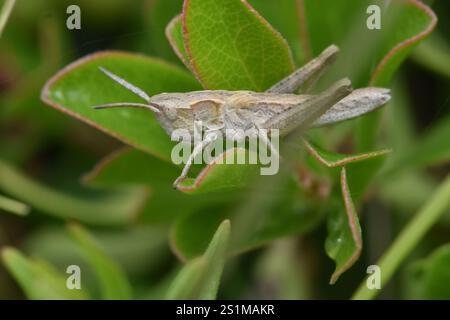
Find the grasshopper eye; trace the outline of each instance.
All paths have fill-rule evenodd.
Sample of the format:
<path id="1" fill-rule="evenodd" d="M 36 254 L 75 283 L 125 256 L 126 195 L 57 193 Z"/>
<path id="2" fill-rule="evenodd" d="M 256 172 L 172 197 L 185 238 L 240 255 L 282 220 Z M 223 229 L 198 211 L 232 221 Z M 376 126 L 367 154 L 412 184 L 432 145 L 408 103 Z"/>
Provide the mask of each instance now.
<path id="1" fill-rule="evenodd" d="M 176 120 L 177 118 L 177 109 L 175 108 L 164 108 L 164 112 L 165 114 L 168 118 L 168 119 L 172 120 Z"/>

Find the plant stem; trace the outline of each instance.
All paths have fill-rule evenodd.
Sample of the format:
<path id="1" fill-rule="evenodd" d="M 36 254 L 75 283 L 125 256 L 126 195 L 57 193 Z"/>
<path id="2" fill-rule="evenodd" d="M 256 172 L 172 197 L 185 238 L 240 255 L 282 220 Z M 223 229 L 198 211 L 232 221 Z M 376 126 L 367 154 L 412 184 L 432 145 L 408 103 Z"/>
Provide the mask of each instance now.
<path id="1" fill-rule="evenodd" d="M 14 6 L 15 2 L 15 0 L 6 0 L 4 4 L 0 13 L 0 37 L 1 37 L 3 30 L 6 24 Z"/>
<path id="2" fill-rule="evenodd" d="M 27 205 L 9 198 L 0 195 L 0 208 L 9 212 L 14 213 L 18 215 L 24 216 L 27 215 L 30 209 Z"/>
<path id="3" fill-rule="evenodd" d="M 408 225 L 404 229 L 377 264 L 380 268 L 381 272 L 381 287 L 383 287 L 391 278 L 399 266 L 429 230 L 435 224 L 450 205 L 450 174 L 440 186 L 433 196 L 424 206 Z M 360 285 L 358 289 L 351 299 L 358 300 L 369 300 L 376 297 L 380 290 L 369 289 L 366 284 L 366 278 Z"/>

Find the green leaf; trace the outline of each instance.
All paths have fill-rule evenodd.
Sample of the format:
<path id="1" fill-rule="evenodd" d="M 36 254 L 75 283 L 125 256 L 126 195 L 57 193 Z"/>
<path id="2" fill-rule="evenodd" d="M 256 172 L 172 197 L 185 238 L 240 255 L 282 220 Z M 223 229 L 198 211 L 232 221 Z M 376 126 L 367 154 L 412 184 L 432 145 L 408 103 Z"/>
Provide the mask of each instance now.
<path id="1" fill-rule="evenodd" d="M 217 157 L 200 172 L 195 179 L 187 179 L 177 188 L 181 191 L 187 193 L 198 194 L 223 191 L 228 191 L 245 187 L 259 174 L 260 166 L 256 164 L 249 164 L 248 158 L 249 160 L 252 156 L 250 151 L 240 148 L 234 148 L 226 151 Z M 247 160 L 245 164 L 237 164 L 237 159 L 242 158 Z M 228 163 L 235 163 L 233 164 L 226 164 Z"/>
<path id="2" fill-rule="evenodd" d="M 450 245 L 448 244 L 436 250 L 430 257 L 426 259 L 425 264 L 423 288 L 424 292 L 424 298 L 429 299 L 450 300 L 450 288 L 448 284 L 450 283 Z"/>
<path id="3" fill-rule="evenodd" d="M 96 241 L 85 229 L 78 225 L 73 224 L 69 226 L 69 232 L 78 245 L 79 250 L 90 264 L 98 279 L 103 299 L 131 299 L 131 288 L 126 276 L 118 265 L 108 257 Z"/>
<path id="4" fill-rule="evenodd" d="M 341 53 L 334 69 L 335 74 L 329 74 L 329 78 L 347 76 L 351 78 L 355 88 L 369 85 L 376 86 L 389 86 L 395 72 L 410 53 L 413 48 L 430 34 L 435 27 L 437 19 L 433 11 L 419 0 L 400 0 L 396 1 L 366 0 L 357 1 L 349 0 L 336 1 L 320 0 L 304 0 L 304 10 L 307 22 L 303 34 L 309 34 L 308 38 L 313 55 L 318 53 L 333 42 L 341 48 Z M 356 139 L 358 152 L 364 152 L 375 148 L 376 136 L 379 128 L 380 112 L 376 112 L 360 119 L 357 123 Z M 382 9 L 380 30 L 369 30 L 366 23 L 369 16 L 366 11 L 369 6 L 376 4 Z M 349 17 L 343 20 L 342 16 Z"/>
<path id="5" fill-rule="evenodd" d="M 117 191 L 104 192 L 94 197 L 84 197 L 66 194 L 58 190 L 52 189 L 46 186 L 42 185 L 28 177 L 9 165 L 0 161 L 0 188 L 12 196 L 26 203 L 32 207 L 59 218 L 68 219 L 74 219 L 86 223 L 96 225 L 122 225 L 130 223 L 148 198 L 148 190 L 141 188 L 135 188 Z"/>
<path id="6" fill-rule="evenodd" d="M 212 89 L 243 90 L 264 91 L 293 71 L 294 65 L 291 52 L 286 42 L 277 31 L 252 8 L 246 1 L 236 0 L 184 0 L 183 20 L 184 42 L 192 68 L 196 76 L 205 88 Z"/>
<path id="7" fill-rule="evenodd" d="M 391 8 L 393 17 L 388 17 L 393 20 L 390 21 L 389 30 L 385 30 L 385 41 L 378 56 L 383 58 L 378 60 L 378 64 L 373 72 L 370 83 L 376 86 L 385 86 L 389 84 L 395 72 L 411 52 L 411 50 L 431 34 L 437 23 L 437 18 L 434 12 L 427 6 L 420 1 L 415 0 L 392 1 Z"/>
<path id="8" fill-rule="evenodd" d="M 206 299 L 210 300 L 216 298 L 221 276 L 227 255 L 227 247 L 230 234 L 230 224 L 229 220 L 225 220 L 219 226 L 203 256 L 196 259 L 188 263 L 180 272 L 173 282 L 167 294 L 167 299 Z"/>
<path id="9" fill-rule="evenodd" d="M 175 190 L 172 186 L 174 181 L 179 174 L 179 170 L 174 166 L 141 151 L 129 148 L 124 148 L 108 156 L 104 159 L 89 173 L 84 177 L 84 181 L 90 185 L 106 187 L 143 186 L 150 189 L 150 195 L 149 200 L 142 210 L 138 219 L 149 223 L 166 222 L 193 212 L 204 206 L 214 203 L 224 203 L 230 200 L 231 193 L 218 193 L 212 194 L 207 197 L 199 195 L 188 195 Z M 222 185 L 220 181 L 216 181 L 219 187 Z"/>
<path id="10" fill-rule="evenodd" d="M 352 192 L 352 196 L 357 203 L 358 203 L 364 198 L 365 192 L 373 178 L 381 171 L 384 164 L 390 152 L 388 149 L 387 152 L 381 152 L 378 154 L 374 153 L 375 156 L 368 158 L 364 161 L 360 161 L 351 163 L 346 165 L 347 173 L 347 181 Z"/>
<path id="11" fill-rule="evenodd" d="M 309 35 L 308 39 L 313 55 L 318 53 L 333 42 L 342 48 L 340 59 L 337 64 L 336 70 L 344 70 L 357 86 L 367 85 L 367 83 L 377 86 L 387 86 L 395 72 L 414 46 L 430 34 L 436 25 L 437 19 L 433 11 L 421 2 L 417 0 L 403 0 L 386 2 L 378 0 L 363 0 L 356 2 L 352 0 L 344 0 L 331 2 L 327 0 L 304 0 L 304 9 L 307 22 L 304 29 Z M 366 12 L 369 5 L 379 5 L 382 10 L 380 30 L 369 30 L 366 23 L 369 16 Z M 353 58 L 358 56 L 358 62 Z M 349 17 L 343 20 L 342 16 Z"/>
<path id="12" fill-rule="evenodd" d="M 334 284 L 342 274 L 350 268 L 358 259 L 361 253 L 362 247 L 362 235 L 358 217 L 353 202 L 347 180 L 346 169 L 342 167 L 341 174 L 341 180 L 342 196 L 344 200 L 344 208 L 336 210 L 328 217 L 328 236 L 325 244 L 325 248 L 328 256 L 336 261 L 336 268 L 330 280 L 330 284 Z"/>
<path id="13" fill-rule="evenodd" d="M 1 195 L 0 196 L 0 209 L 3 210 L 22 216 L 24 216 L 28 214 L 30 210 L 29 206 L 25 204 Z"/>
<path id="14" fill-rule="evenodd" d="M 180 14 L 173 18 L 167 26 L 165 31 L 167 39 L 168 39 L 171 46 L 173 50 L 182 62 L 190 69 L 190 59 L 187 53 L 184 43 L 184 39 L 182 27 L 182 15 Z"/>
<path id="15" fill-rule="evenodd" d="M 365 153 L 354 155 L 348 155 L 335 153 L 324 150 L 310 142 L 304 141 L 309 152 L 321 163 L 330 168 L 342 167 L 340 179 L 343 200 L 344 206 L 338 206 L 333 210 L 328 218 L 328 235 L 325 246 L 327 254 L 336 262 L 336 269 L 331 278 L 330 283 L 334 284 L 340 276 L 356 262 L 360 255 L 362 248 L 362 242 L 361 231 L 353 199 L 359 200 L 363 198 L 364 192 L 369 183 L 382 166 L 390 150 L 383 150 L 369 153 Z"/>
<path id="16" fill-rule="evenodd" d="M 152 113 L 146 110 L 132 109 L 127 108 L 118 110 L 94 110 L 92 106 L 106 103 L 125 102 L 142 102 L 139 98 L 104 75 L 98 68 L 102 66 L 141 88 L 150 95 L 165 92 L 183 92 L 199 89 L 198 83 L 188 73 L 174 66 L 159 60 L 140 55 L 121 52 L 99 52 L 80 59 L 63 69 L 47 82 L 42 92 L 42 100 L 57 109 L 89 124 L 126 143 L 170 162 L 170 156 L 173 145 L 170 138 L 160 126 Z"/>
<path id="17" fill-rule="evenodd" d="M 19 284 L 29 299 L 42 300 L 79 299 L 88 299 L 88 294 L 83 288 L 80 290 L 71 290 L 67 288 L 65 276 L 43 261 L 27 258 L 20 252 L 13 248 L 4 248 L 1 253 L 4 264 L 10 273 Z"/>
<path id="18" fill-rule="evenodd" d="M 110 186 L 114 187 L 133 186 L 155 186 L 165 184 L 171 184 L 175 180 L 179 173 L 177 167 L 167 162 L 136 149 L 124 147 L 107 156 L 103 159 L 89 172 L 83 176 L 83 182 L 96 186 Z"/>
<path id="19" fill-rule="evenodd" d="M 297 177 L 280 175 L 261 180 L 255 189 L 248 192 L 240 192 L 241 196 L 240 201 L 244 206 L 238 210 L 232 210 L 228 207 L 207 207 L 192 214 L 187 215 L 179 219 L 175 224 L 171 234 L 171 240 L 172 248 L 180 259 L 191 259 L 202 253 L 207 246 L 210 238 L 222 220 L 231 219 L 234 231 L 230 248 L 231 254 L 238 254 L 261 246 L 280 238 L 306 233 L 315 227 L 323 220 L 328 204 L 325 198 L 319 201 L 309 195 L 305 195 L 303 190 L 299 184 Z"/>
<path id="20" fill-rule="evenodd" d="M 305 31 L 303 27 L 306 22 L 300 1 L 296 0 L 279 0 L 275 1 L 271 0 L 249 0 L 248 2 L 277 30 L 281 33 L 284 38 L 288 41 L 290 47 L 293 51 L 297 62 L 301 64 L 305 63 L 307 59 L 312 57 L 307 56 L 308 52 L 307 44 L 302 34 Z"/>

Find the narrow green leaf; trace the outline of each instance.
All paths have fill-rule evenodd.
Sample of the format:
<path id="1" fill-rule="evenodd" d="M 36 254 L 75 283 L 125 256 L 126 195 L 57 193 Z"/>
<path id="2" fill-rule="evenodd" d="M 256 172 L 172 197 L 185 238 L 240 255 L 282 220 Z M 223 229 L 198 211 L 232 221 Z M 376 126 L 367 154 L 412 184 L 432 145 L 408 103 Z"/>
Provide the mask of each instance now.
<path id="1" fill-rule="evenodd" d="M 334 284 L 342 274 L 350 268 L 358 259 L 361 253 L 362 247 L 362 239 L 361 230 L 358 217 L 353 202 L 347 180 L 346 168 L 342 168 L 341 173 L 341 180 L 342 196 L 344 200 L 344 209 L 335 210 L 328 218 L 328 235 L 325 246 L 326 251 L 329 257 L 336 261 L 336 268 L 330 280 L 330 284 Z"/>
<path id="2" fill-rule="evenodd" d="M 104 193 L 95 197 L 84 198 L 79 196 L 73 196 L 40 184 L 28 177 L 9 165 L 0 161 L 0 189 L 35 208 L 44 212 L 63 219 L 72 219 L 95 225 L 122 225 L 130 223 L 148 198 L 148 190 L 141 188 L 136 188 Z"/>
<path id="3" fill-rule="evenodd" d="M 191 261 L 186 265 L 182 268 L 173 280 L 168 289 L 166 295 L 166 299 L 171 300 L 191 299 L 195 299 L 198 293 L 198 288 L 199 284 L 202 280 L 202 276 L 205 270 L 205 260 L 201 258 L 198 258 Z"/>
<path id="4" fill-rule="evenodd" d="M 29 299 L 40 300 L 80 299 L 88 299 L 88 294 L 84 288 L 71 290 L 66 287 L 66 277 L 58 272 L 54 268 L 43 261 L 39 260 L 34 260 L 26 257 L 20 252 L 13 248 L 4 248 L 1 253 L 2 259 L 7 269 L 19 284 Z"/>
<path id="5" fill-rule="evenodd" d="M 264 91 L 293 71 L 294 65 L 291 52 L 286 42 L 276 30 L 245 1 L 241 0 L 185 0 L 183 14 L 184 45 L 189 56 L 192 69 L 205 88 L 212 89 L 245 90 Z"/>
<path id="6" fill-rule="evenodd" d="M 430 230 L 433 225 L 448 211 L 450 204 L 450 175 L 448 175 L 440 184 L 431 197 L 404 228 L 387 251 L 384 254 L 377 263 L 382 271 L 381 284 L 382 288 L 387 284 L 407 256 L 417 247 L 419 243 Z M 366 278 L 360 285 L 352 298 L 356 300 L 369 299 L 373 299 L 379 292 L 379 290 L 372 290 L 366 286 Z"/>
<path id="7" fill-rule="evenodd" d="M 188 263 L 180 272 L 174 281 L 167 294 L 167 299 L 195 299 L 210 300 L 216 298 L 221 276 L 225 262 L 227 253 L 227 247 L 230 234 L 230 224 L 229 220 L 225 220 L 220 224 L 208 247 L 203 256 L 196 259 Z"/>
<path id="8" fill-rule="evenodd" d="M 42 100 L 53 107 L 93 126 L 109 134 L 130 145 L 161 158 L 170 161 L 170 156 L 173 145 L 169 137 L 159 124 L 152 113 L 146 110 L 129 108 L 109 110 L 96 110 L 91 107 L 99 104 L 123 102 L 143 102 L 139 98 L 104 75 L 98 68 L 103 67 L 141 88 L 149 95 L 165 92 L 182 92 L 196 90 L 199 86 L 191 75 L 179 68 L 162 61 L 141 55 L 113 51 L 95 53 L 74 62 L 62 70 L 47 82 L 42 92 Z"/>
<path id="9" fill-rule="evenodd" d="M 106 255 L 104 251 L 90 234 L 83 228 L 79 225 L 73 224 L 69 226 L 69 232 L 78 245 L 78 248 L 89 263 L 94 271 L 99 282 L 102 296 L 103 299 L 132 299 L 131 287 L 125 275 L 119 266 Z"/>
<path id="10" fill-rule="evenodd" d="M 16 0 L 5 0 L 1 9 L 0 16 L 0 39 L 1 37 L 1 36 L 5 27 L 9 17 L 14 7 L 15 3 Z"/>
<path id="11" fill-rule="evenodd" d="M 24 216 L 28 214 L 30 210 L 29 206 L 25 204 L 1 195 L 0 196 L 0 209 L 16 214 L 22 216 Z"/>

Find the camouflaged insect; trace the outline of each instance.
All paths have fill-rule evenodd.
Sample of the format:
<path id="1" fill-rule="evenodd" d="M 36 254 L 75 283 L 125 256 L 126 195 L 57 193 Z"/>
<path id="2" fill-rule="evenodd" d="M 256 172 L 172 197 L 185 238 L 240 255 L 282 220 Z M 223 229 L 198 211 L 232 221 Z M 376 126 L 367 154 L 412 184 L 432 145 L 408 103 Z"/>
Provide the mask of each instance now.
<path id="1" fill-rule="evenodd" d="M 141 97 L 146 103 L 129 103 L 125 102 L 93 106 L 97 109 L 124 107 L 144 108 L 154 112 L 159 122 L 170 136 L 175 130 L 184 129 L 193 134 L 197 124 L 201 123 L 202 129 L 206 134 L 203 140 L 194 145 L 194 149 L 180 175 L 174 183 L 175 187 L 187 177 L 188 171 L 195 157 L 207 146 L 222 136 L 234 140 L 240 140 L 256 134 L 264 128 L 269 135 L 272 130 L 277 129 L 280 136 L 285 136 L 297 129 L 305 130 L 310 127 L 324 126 L 357 117 L 383 106 L 390 100 L 390 93 L 388 89 L 371 87 L 353 90 L 349 79 L 342 79 L 323 92 L 315 95 L 307 94 L 308 90 L 321 76 L 328 66 L 334 62 L 339 51 L 335 45 L 331 45 L 318 56 L 307 64 L 276 84 L 265 92 L 213 90 L 198 91 L 183 93 L 163 93 L 151 97 L 142 90 L 104 68 L 99 68 L 102 72 L 121 85 Z M 266 144 L 275 152 L 268 139 L 265 139 Z M 246 132 L 243 137 L 232 132 Z M 306 94 L 293 94 L 301 89 Z"/>

